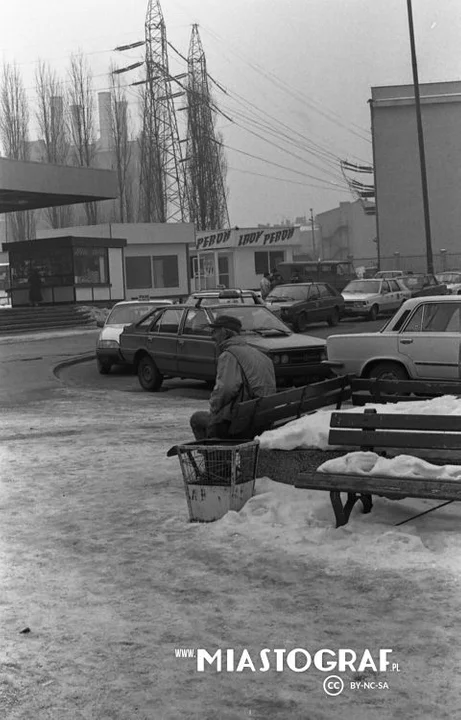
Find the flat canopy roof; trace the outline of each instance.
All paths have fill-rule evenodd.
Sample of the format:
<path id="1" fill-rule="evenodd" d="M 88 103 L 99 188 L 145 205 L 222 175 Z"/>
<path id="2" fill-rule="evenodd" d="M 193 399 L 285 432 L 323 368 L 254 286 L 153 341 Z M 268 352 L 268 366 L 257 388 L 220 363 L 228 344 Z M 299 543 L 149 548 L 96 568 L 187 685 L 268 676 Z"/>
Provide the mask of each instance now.
<path id="1" fill-rule="evenodd" d="M 118 196 L 117 187 L 117 177 L 114 171 L 13 160 L 6 158 L 0 158 L 0 214 L 4 213 L 96 201 L 114 199 Z"/>

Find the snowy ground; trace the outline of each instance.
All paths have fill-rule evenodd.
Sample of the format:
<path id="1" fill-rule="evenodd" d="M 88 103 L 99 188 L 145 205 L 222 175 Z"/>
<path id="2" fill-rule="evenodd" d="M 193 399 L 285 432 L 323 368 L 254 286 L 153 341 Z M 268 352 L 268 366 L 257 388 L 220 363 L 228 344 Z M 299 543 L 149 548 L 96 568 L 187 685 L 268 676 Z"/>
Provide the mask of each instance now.
<path id="1" fill-rule="evenodd" d="M 438 503 L 421 500 L 392 501 L 378 498 L 371 515 L 361 515 L 357 507 L 347 527 L 336 530 L 328 494 L 300 490 L 259 478 L 256 495 L 240 513 L 231 513 L 215 524 L 189 524 L 178 458 L 165 458 L 170 445 L 190 439 L 187 419 L 192 411 L 207 404 L 160 395 L 69 391 L 61 400 L 28 405 L 26 410 L 4 409 L 0 418 L 1 590 L 0 717 L 15 720 L 175 720 L 182 717 L 194 720 L 308 720 L 385 720 L 393 718 L 438 720 L 461 717 L 459 626 L 461 557 L 460 508 L 454 504 L 397 528 L 394 524 Z M 328 673 L 312 667 L 305 672 L 267 670 L 218 673 L 213 666 L 197 673 L 195 660 L 175 657 L 174 648 L 235 649 L 237 657 L 245 648 L 255 660 L 263 648 L 319 650 L 349 648 L 360 654 L 389 647 L 400 672 L 351 671 L 339 673 L 346 686 L 338 697 L 326 696 L 322 684 Z M 351 689 L 350 682 L 387 682 L 388 688 Z"/>

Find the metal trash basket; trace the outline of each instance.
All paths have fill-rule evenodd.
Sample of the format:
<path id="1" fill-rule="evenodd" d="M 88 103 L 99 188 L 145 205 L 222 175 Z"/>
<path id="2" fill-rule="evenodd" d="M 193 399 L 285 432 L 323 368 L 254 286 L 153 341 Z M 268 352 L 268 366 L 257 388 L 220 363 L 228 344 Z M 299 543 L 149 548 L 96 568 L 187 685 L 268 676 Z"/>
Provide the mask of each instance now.
<path id="1" fill-rule="evenodd" d="M 191 443 L 176 447 L 184 481 L 189 512 L 191 521 L 209 522 L 220 518 L 230 510 L 239 511 L 253 494 L 258 457 L 259 443 L 254 441 L 220 441 L 212 440 L 212 444 L 205 441 Z"/>

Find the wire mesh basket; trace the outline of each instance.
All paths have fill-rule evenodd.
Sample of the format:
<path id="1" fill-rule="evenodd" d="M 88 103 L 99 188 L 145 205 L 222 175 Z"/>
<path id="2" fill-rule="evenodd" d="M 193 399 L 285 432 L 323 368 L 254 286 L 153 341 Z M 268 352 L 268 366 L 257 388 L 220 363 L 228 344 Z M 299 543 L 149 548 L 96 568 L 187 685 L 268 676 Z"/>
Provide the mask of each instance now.
<path id="1" fill-rule="evenodd" d="M 234 441 L 223 441 L 218 445 L 215 440 L 213 445 L 198 443 L 190 443 L 176 448 L 184 480 L 187 485 L 195 484 L 202 485 L 229 486 L 241 484 L 255 479 L 258 456 L 259 443 L 252 441 L 248 442 Z"/>

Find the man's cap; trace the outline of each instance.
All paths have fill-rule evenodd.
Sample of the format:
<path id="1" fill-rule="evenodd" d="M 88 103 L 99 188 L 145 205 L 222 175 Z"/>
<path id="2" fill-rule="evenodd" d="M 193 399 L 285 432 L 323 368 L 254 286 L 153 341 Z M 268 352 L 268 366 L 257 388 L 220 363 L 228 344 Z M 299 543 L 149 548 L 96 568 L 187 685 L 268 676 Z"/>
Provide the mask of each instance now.
<path id="1" fill-rule="evenodd" d="M 210 324 L 213 329 L 224 328 L 231 330 L 238 333 L 242 330 L 242 324 L 240 320 L 236 317 L 228 315 L 221 315 L 216 317 L 214 321 Z"/>

